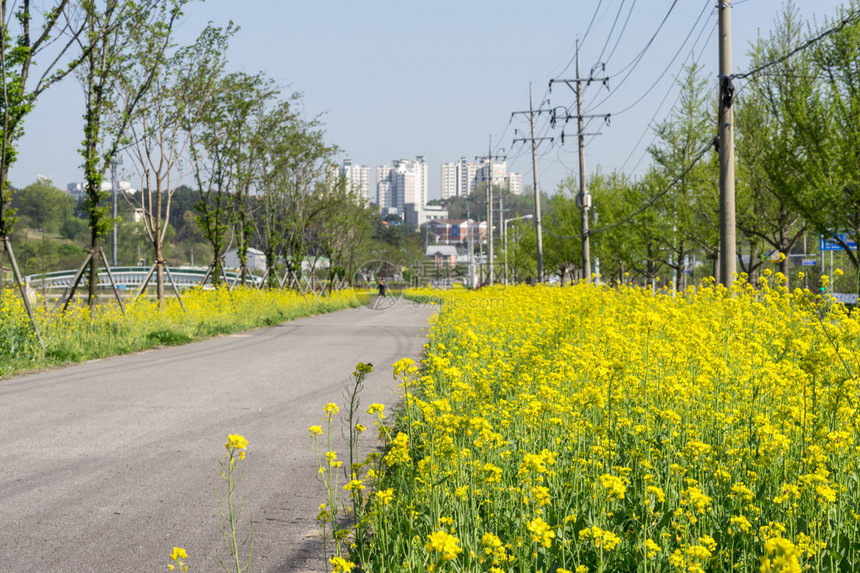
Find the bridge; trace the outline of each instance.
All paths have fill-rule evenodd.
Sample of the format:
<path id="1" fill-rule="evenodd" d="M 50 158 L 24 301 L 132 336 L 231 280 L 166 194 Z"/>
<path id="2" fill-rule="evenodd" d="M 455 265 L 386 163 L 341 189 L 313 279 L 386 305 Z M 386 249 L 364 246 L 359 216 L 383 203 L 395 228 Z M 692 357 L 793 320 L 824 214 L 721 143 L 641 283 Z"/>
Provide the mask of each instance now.
<path id="1" fill-rule="evenodd" d="M 53 291 L 67 289 L 71 285 L 77 270 L 65 270 L 47 273 L 28 275 L 25 280 L 29 288 L 37 291 L 46 290 Z M 170 267 L 169 272 L 178 289 L 212 285 L 211 275 L 202 283 L 207 274 L 208 267 Z M 151 267 L 133 266 L 112 268 L 111 273 L 118 289 L 125 290 L 139 289 L 149 273 Z M 106 271 L 102 270 L 98 275 L 98 288 L 111 288 L 110 279 Z M 225 270 L 228 284 L 238 284 L 240 280 L 239 272 Z M 257 276 L 246 274 L 246 282 L 258 286 L 262 279 Z M 79 288 L 87 285 L 89 281 L 89 273 L 84 273 Z M 153 274 L 148 286 L 155 286 L 155 275 Z M 169 280 L 165 272 L 165 281 Z"/>

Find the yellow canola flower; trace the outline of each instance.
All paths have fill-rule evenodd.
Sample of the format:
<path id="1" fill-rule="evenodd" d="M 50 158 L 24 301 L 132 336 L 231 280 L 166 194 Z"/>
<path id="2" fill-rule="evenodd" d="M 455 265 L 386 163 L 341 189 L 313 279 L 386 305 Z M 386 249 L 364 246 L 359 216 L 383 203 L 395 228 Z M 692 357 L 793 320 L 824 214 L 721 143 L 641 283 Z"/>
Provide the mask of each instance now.
<path id="1" fill-rule="evenodd" d="M 527 530 L 530 532 L 532 540 L 539 543 L 547 548 L 551 547 L 552 541 L 556 536 L 554 530 L 540 516 L 526 523 L 527 525 Z"/>
<path id="2" fill-rule="evenodd" d="M 645 550 L 646 556 L 649 559 L 653 558 L 661 551 L 661 547 L 655 542 L 650 538 L 647 538 L 643 544 Z"/>
<path id="3" fill-rule="evenodd" d="M 185 549 L 180 547 L 174 547 L 172 552 L 170 558 L 174 561 L 187 558 L 187 553 Z"/>
<path id="4" fill-rule="evenodd" d="M 384 510 L 388 546 L 405 548 L 391 562 L 409 564 L 408 548 L 427 542 L 409 535 L 407 524 L 388 520 L 461 515 L 463 508 L 476 508 L 482 518 L 477 535 L 484 541 L 484 526 L 500 532 L 506 557 L 503 561 L 486 542 L 476 548 L 475 570 L 511 570 L 511 563 L 543 563 L 545 540 L 569 554 L 568 569 L 585 562 L 597 569 L 595 551 L 601 552 L 603 571 L 626 570 L 628 559 L 673 570 L 703 571 L 729 562 L 758 565 L 762 556 L 776 571 L 793 561 L 774 550 L 763 556 L 765 540 L 789 537 L 796 545 L 797 561 L 822 559 L 824 541 L 854 535 L 860 516 L 851 503 L 860 444 L 860 385 L 851 374 L 860 371 L 860 317 L 815 293 L 799 289 L 789 291 L 780 275 L 771 271 L 760 281 L 741 276 L 732 290 L 706 283 L 670 296 L 631 286 L 488 287 L 475 291 L 418 291 L 439 298 L 441 311 L 435 315 L 422 369 L 411 376 L 405 363 L 396 368 L 409 379 L 408 405 L 396 428 L 385 428 L 382 437 L 387 445 L 375 483 L 380 488 L 405 488 Z M 795 523 L 807 523 L 815 538 L 800 538 Z M 624 532 L 606 531 L 624 515 Z M 434 550 L 436 569 L 450 569 Z M 733 536 L 732 548 L 722 546 L 728 534 Z M 767 521 L 781 515 L 784 523 Z"/>
<path id="5" fill-rule="evenodd" d="M 792 542 L 787 539 L 780 537 L 774 537 L 765 542 L 764 549 L 766 554 L 760 558 L 760 573 L 800 573 L 802 569 L 799 562 L 799 552 Z"/>
<path id="6" fill-rule="evenodd" d="M 377 416 L 380 418 L 384 418 L 384 404 L 374 403 L 368 408 L 367 413 L 371 415 Z"/>
<path id="7" fill-rule="evenodd" d="M 182 571 L 188 571 L 188 567 L 183 560 L 187 558 L 187 553 L 185 549 L 181 547 L 174 547 L 170 557 L 174 563 L 168 564 L 168 570 L 173 571 L 177 566 Z"/>
<path id="8" fill-rule="evenodd" d="M 229 450 L 233 449 L 240 450 L 244 449 L 248 446 L 248 441 L 242 436 L 237 434 L 228 435 L 228 439 L 225 444 L 225 448 Z"/>
<path id="9" fill-rule="evenodd" d="M 625 498 L 626 486 L 621 478 L 607 474 L 603 474 L 599 479 L 602 486 L 607 492 L 609 498 L 612 499 L 622 500 Z"/>
<path id="10" fill-rule="evenodd" d="M 579 533 L 581 539 L 591 539 L 592 542 L 595 548 L 611 551 L 620 543 L 620 538 L 615 534 L 608 530 L 604 530 L 597 526 L 593 526 L 591 527 L 582 529 Z"/>
<path id="11" fill-rule="evenodd" d="M 387 488 L 389 489 L 380 490 L 376 492 L 376 498 L 379 503 L 384 506 L 392 501 L 394 492 L 393 488 Z"/>
<path id="12" fill-rule="evenodd" d="M 330 565 L 331 563 L 333 569 L 333 573 L 347 573 L 351 572 L 356 565 L 355 563 L 346 560 L 338 556 L 336 556 L 329 559 Z"/>
<path id="13" fill-rule="evenodd" d="M 343 490 L 354 492 L 352 491 L 357 491 L 365 489 L 363 481 L 357 479 L 353 479 L 343 486 Z"/>
<path id="14" fill-rule="evenodd" d="M 339 407 L 334 403 L 329 403 L 324 407 L 324 411 L 328 418 L 332 418 L 336 416 L 339 411 Z"/>
<path id="15" fill-rule="evenodd" d="M 459 546 L 459 539 L 448 533 L 440 530 L 432 533 L 428 535 L 425 548 L 428 553 L 438 553 L 444 561 L 450 561 L 456 558 L 463 551 Z"/>
<path id="16" fill-rule="evenodd" d="M 398 432 L 397 436 L 392 441 L 388 452 L 385 457 L 385 461 L 390 465 L 405 464 L 410 462 L 408 436 L 402 432 Z"/>

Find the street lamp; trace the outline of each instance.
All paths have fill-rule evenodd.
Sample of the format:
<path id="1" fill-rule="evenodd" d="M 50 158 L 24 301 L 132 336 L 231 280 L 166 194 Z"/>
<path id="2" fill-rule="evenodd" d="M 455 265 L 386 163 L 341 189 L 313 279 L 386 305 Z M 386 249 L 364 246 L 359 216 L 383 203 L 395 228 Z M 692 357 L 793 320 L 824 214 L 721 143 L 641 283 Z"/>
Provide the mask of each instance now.
<path id="1" fill-rule="evenodd" d="M 507 227 L 508 223 L 518 220 L 531 219 L 535 217 L 530 214 L 524 216 L 507 219 L 504 220 L 503 225 L 504 232 L 503 236 L 504 242 L 505 258 L 504 262 L 505 266 L 505 285 L 508 286 L 508 259 L 507 236 L 508 236 Z"/>

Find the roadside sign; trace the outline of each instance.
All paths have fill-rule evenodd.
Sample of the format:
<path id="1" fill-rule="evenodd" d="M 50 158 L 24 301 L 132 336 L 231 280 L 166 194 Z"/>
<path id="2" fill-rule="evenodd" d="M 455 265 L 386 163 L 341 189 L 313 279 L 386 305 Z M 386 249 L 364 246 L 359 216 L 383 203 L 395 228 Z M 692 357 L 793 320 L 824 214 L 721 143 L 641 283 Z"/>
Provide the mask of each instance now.
<path id="1" fill-rule="evenodd" d="M 817 261 L 813 259 L 804 259 L 800 262 L 802 266 L 813 266 L 817 265 Z"/>
<path id="2" fill-rule="evenodd" d="M 819 251 L 838 251 L 843 250 L 842 246 L 832 238 L 824 238 L 824 236 L 819 236 Z M 857 251 L 857 243 L 849 238 L 848 233 L 840 233 L 835 235 L 848 246 L 849 250 Z"/>

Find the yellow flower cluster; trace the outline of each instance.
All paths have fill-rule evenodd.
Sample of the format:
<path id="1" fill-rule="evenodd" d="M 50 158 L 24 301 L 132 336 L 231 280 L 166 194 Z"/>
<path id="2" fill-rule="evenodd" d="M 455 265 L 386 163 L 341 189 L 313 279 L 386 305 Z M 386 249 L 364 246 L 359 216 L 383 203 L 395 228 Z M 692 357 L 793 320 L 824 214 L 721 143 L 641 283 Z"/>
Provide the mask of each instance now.
<path id="1" fill-rule="evenodd" d="M 459 539 L 444 531 L 437 531 L 428 535 L 425 547 L 427 552 L 434 552 L 439 554 L 443 560 L 448 561 L 455 559 L 463 550 L 458 546 Z"/>
<path id="2" fill-rule="evenodd" d="M 181 547 L 174 547 L 170 557 L 174 563 L 168 564 L 168 569 L 171 571 L 175 570 L 178 566 L 180 571 L 188 571 L 188 567 L 184 561 L 187 557 L 187 553 L 185 549 Z"/>
<path id="3" fill-rule="evenodd" d="M 275 324 L 296 318 L 359 305 L 355 293 L 349 290 L 334 292 L 325 297 L 308 299 L 298 292 L 286 290 L 261 290 L 250 287 L 239 287 L 229 290 L 224 287 L 210 290 L 195 289 L 182 292 L 182 306 L 174 296 L 168 296 L 163 305 L 145 296 L 135 301 L 125 299 L 125 316 L 113 300 L 99 305 L 92 316 L 87 306 L 77 301 L 70 305 L 66 312 L 53 311 L 53 303 L 38 296 L 32 305 L 36 322 L 48 352 L 43 351 L 36 337 L 20 297 L 14 289 L 0 289 L 0 377 L 23 370 L 108 356 L 163 345 L 172 345 L 210 336 L 242 331 L 261 326 Z M 371 365 L 362 365 L 362 371 L 368 371 Z"/>
<path id="4" fill-rule="evenodd" d="M 733 292 L 712 285 L 677 293 L 622 287 L 614 289 L 582 284 L 564 288 L 520 287 L 412 294 L 438 297 L 443 310 L 435 317 L 423 364 L 400 361 L 395 368 L 407 396 L 398 428 L 389 431 L 375 489 L 395 492 L 385 507 L 385 519 L 369 539 L 362 568 L 375 571 L 383 563 L 397 563 L 415 571 L 432 563 L 443 534 L 458 540 L 445 567 L 466 571 L 526 570 L 649 571 L 793 571 L 794 564 L 813 570 L 840 570 L 860 562 L 860 492 L 855 478 L 860 471 L 860 323 L 841 306 L 808 291 L 786 291 L 777 272 L 753 287 L 740 280 Z"/>

